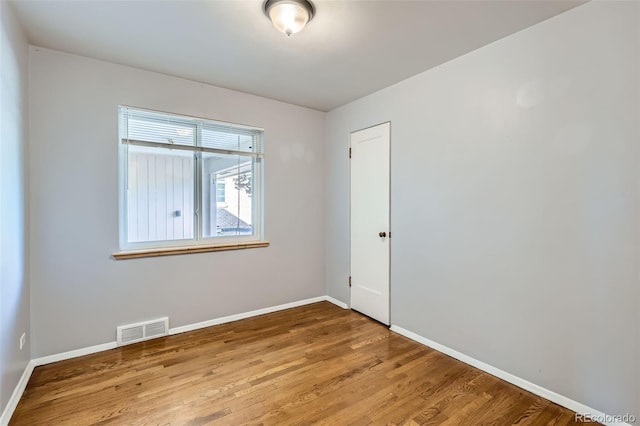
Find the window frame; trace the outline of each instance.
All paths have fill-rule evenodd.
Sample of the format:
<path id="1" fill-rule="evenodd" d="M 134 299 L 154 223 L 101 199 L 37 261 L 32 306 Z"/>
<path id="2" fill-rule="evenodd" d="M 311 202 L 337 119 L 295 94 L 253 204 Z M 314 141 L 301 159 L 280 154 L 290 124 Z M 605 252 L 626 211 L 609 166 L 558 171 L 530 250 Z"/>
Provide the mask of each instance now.
<path id="1" fill-rule="evenodd" d="M 212 247 L 214 252 L 216 247 L 228 247 L 233 250 L 234 244 L 246 249 L 258 242 L 264 242 L 264 211 L 263 207 L 264 187 L 264 153 L 254 153 L 219 149 L 217 153 L 224 155 L 233 155 L 253 157 L 251 162 L 252 180 L 252 191 L 251 208 L 253 233 L 248 235 L 204 237 L 204 229 L 203 198 L 202 194 L 204 177 L 203 173 L 201 135 L 202 123 L 224 126 L 255 131 L 259 139 L 258 144 L 262 146 L 264 139 L 264 129 L 257 127 L 192 116 L 123 105 L 118 105 L 118 194 L 119 226 L 119 248 L 121 253 L 128 252 L 152 252 L 157 249 L 160 253 L 179 254 L 167 252 L 167 249 L 185 249 L 184 252 L 190 252 L 189 248 L 194 248 L 200 253 L 202 248 Z M 194 206 L 193 229 L 194 238 L 188 239 L 136 242 L 128 242 L 128 198 L 127 193 L 129 161 L 128 142 L 124 143 L 126 131 L 127 121 L 123 119 L 123 113 L 126 109 L 170 116 L 174 119 L 193 122 L 196 131 L 195 144 L 191 149 L 185 146 L 176 147 L 181 150 L 192 152 L 194 160 L 193 171 L 194 175 L 193 202 Z M 256 244 L 256 248 L 265 244 Z M 115 259 L 121 257 L 114 254 Z M 212 152 L 210 148 L 207 152 Z"/>

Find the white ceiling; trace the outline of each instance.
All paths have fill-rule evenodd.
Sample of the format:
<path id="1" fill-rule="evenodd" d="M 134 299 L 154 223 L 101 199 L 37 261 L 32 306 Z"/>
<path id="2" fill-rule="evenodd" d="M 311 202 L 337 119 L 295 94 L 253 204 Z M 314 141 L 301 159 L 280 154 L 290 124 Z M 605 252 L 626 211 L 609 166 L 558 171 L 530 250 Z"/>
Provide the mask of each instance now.
<path id="1" fill-rule="evenodd" d="M 504 0 L 444 1 L 339 1 L 315 0 L 316 15 L 303 31 L 288 38 L 274 28 L 262 11 L 263 0 L 155 1 L 23 1 L 12 2 L 32 44 L 229 88 L 324 111 L 328 111 L 532 25 L 581 4 L 575 1 L 508 1 Z"/>

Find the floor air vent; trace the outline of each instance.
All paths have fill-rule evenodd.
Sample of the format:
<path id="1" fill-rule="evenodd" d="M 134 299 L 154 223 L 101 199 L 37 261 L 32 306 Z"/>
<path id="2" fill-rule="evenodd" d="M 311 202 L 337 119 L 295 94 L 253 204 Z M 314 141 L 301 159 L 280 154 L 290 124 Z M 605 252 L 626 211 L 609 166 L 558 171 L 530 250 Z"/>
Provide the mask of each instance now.
<path id="1" fill-rule="evenodd" d="M 119 346 L 151 339 L 162 336 L 168 335 L 168 317 L 127 325 L 117 327 L 117 343 Z"/>

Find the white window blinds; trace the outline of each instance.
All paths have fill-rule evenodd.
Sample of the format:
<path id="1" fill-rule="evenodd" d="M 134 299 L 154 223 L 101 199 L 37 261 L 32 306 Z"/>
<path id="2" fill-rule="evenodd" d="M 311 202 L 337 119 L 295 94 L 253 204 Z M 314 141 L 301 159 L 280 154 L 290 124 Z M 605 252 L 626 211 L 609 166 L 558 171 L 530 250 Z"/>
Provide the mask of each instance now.
<path id="1" fill-rule="evenodd" d="M 122 143 L 132 145 L 226 154 L 247 156 L 263 158 L 262 129 L 184 116 L 177 116 L 159 112 L 137 109 L 120 106 Z"/>

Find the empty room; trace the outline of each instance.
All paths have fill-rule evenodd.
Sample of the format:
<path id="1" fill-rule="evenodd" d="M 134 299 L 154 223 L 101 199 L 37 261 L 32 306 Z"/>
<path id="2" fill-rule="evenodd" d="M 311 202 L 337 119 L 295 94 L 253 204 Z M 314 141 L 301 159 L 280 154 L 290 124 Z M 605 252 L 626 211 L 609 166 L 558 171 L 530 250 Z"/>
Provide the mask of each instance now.
<path id="1" fill-rule="evenodd" d="M 465 1 L 337 0 L 0 0 L 0 425 L 497 425 L 640 424 L 640 1 L 475 0 Z"/>

